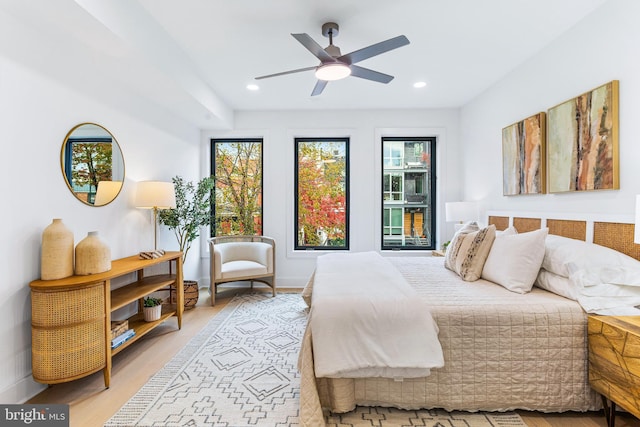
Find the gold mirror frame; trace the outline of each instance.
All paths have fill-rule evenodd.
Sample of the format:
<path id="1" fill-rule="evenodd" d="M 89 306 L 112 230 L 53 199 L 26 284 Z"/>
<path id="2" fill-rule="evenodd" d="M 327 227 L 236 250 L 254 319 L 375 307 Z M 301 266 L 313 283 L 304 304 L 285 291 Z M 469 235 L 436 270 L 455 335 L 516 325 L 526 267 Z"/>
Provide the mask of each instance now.
<path id="1" fill-rule="evenodd" d="M 75 197 L 84 204 L 95 207 L 104 206 L 112 202 L 121 191 L 125 176 L 124 158 L 117 140 L 107 129 L 100 125 L 93 123 L 81 123 L 72 128 L 66 135 L 62 145 L 60 159 L 62 173 L 68 188 Z"/>

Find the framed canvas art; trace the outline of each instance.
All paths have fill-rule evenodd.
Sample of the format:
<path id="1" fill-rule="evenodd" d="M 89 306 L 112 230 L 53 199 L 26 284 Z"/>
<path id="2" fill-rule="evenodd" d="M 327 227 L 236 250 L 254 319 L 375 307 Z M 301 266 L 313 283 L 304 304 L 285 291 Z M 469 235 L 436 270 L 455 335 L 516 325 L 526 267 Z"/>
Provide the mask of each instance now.
<path id="1" fill-rule="evenodd" d="M 614 80 L 581 95 L 560 104 L 548 110 L 548 147 L 549 193 L 578 191 L 619 189 L 619 164 L 618 119 L 619 88 L 618 81 Z"/>
<path id="2" fill-rule="evenodd" d="M 532 116 L 506 127 L 502 131 L 503 177 L 503 195 L 538 194 L 545 193 L 545 135 L 546 131 L 545 122 L 545 113 L 541 112 Z"/>

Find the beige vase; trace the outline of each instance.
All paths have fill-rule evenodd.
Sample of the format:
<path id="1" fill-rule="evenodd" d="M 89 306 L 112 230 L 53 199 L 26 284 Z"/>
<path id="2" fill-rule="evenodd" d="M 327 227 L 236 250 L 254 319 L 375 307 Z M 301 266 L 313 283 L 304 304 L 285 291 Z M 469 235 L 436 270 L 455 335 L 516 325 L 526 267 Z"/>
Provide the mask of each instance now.
<path id="1" fill-rule="evenodd" d="M 156 306 L 150 307 L 143 307 L 143 312 L 144 320 L 147 322 L 155 321 L 161 318 L 162 308 L 161 304 Z"/>
<path id="2" fill-rule="evenodd" d="M 91 231 L 83 240 L 78 243 L 75 250 L 75 275 L 86 275 L 99 273 L 111 270 L 111 257 L 110 248 L 100 239 L 97 231 Z"/>
<path id="3" fill-rule="evenodd" d="M 68 277 L 74 275 L 74 237 L 72 232 L 63 223 L 61 219 L 53 219 L 52 223 L 44 229 L 42 234 L 41 265 L 41 280 L 54 280 Z"/>

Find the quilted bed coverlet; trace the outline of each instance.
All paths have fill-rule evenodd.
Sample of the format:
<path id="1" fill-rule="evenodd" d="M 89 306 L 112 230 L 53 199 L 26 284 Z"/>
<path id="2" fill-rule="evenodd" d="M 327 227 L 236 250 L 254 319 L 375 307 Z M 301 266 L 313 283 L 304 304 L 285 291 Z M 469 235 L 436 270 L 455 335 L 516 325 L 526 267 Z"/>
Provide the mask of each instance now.
<path id="1" fill-rule="evenodd" d="M 389 261 L 397 267 L 427 305 L 439 329 L 439 337 L 444 357 L 444 367 L 432 369 L 430 376 L 399 381 L 386 378 L 324 378 L 315 376 L 312 342 L 313 328 L 307 326 L 299 358 L 301 377 L 300 416 L 302 426 L 324 426 L 323 408 L 335 412 L 348 412 L 357 406 L 391 406 L 408 409 L 425 408 L 442 408 L 446 410 L 487 411 L 503 411 L 519 409 L 553 412 L 595 410 L 601 407 L 596 395 L 590 388 L 588 382 L 587 315 L 576 302 L 537 288 L 527 294 L 515 294 L 489 281 L 464 282 L 454 273 L 444 268 L 442 258 L 420 257 L 388 257 Z M 309 304 L 315 278 L 313 276 L 302 294 Z"/>

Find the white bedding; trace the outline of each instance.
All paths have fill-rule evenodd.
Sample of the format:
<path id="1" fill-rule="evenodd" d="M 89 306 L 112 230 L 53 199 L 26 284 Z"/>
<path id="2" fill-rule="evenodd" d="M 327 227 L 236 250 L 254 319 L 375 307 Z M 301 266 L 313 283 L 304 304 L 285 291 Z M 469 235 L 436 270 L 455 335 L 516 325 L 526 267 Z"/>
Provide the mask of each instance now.
<path id="1" fill-rule="evenodd" d="M 442 367 L 444 362 L 436 325 L 425 302 L 419 297 L 416 291 L 390 262 L 375 252 L 347 253 L 318 256 L 312 297 L 313 301 L 309 322 L 313 333 L 312 337 L 316 377 L 337 378 L 383 377 L 400 379 L 429 376 L 431 368 Z"/>
<path id="2" fill-rule="evenodd" d="M 337 412 L 348 412 L 356 406 L 391 406 L 409 409 L 422 408 L 443 408 L 448 410 L 485 411 L 501 411 L 521 409 L 551 412 L 598 410 L 601 404 L 588 384 L 587 317 L 578 303 L 538 288 L 527 294 L 514 293 L 486 280 L 465 283 L 454 273 L 443 267 L 443 258 L 417 257 L 388 257 L 389 262 L 396 266 L 424 303 L 428 306 L 437 325 L 444 356 L 444 367 L 432 369 L 430 376 L 399 381 L 383 378 L 324 378 L 314 374 L 315 350 L 311 351 L 311 340 L 321 327 L 308 327 L 300 354 L 301 389 L 300 400 L 300 417 L 302 426 L 322 425 L 322 407 Z M 308 297 L 311 290 L 315 299 L 315 276 L 302 294 Z M 329 344 L 329 351 L 336 349 Z"/>

